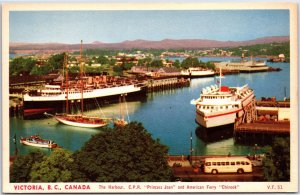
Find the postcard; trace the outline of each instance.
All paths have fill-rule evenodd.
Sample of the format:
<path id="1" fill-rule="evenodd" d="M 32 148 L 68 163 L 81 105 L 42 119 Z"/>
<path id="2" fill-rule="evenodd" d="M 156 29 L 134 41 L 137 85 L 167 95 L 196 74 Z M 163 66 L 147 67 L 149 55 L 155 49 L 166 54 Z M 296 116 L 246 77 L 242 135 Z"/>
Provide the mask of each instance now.
<path id="1" fill-rule="evenodd" d="M 2 69 L 2 192 L 9 193 L 188 193 L 294 192 L 298 192 L 298 42 L 297 4 L 292 3 L 74 3 L 4 3 L 2 13 L 3 52 Z"/>

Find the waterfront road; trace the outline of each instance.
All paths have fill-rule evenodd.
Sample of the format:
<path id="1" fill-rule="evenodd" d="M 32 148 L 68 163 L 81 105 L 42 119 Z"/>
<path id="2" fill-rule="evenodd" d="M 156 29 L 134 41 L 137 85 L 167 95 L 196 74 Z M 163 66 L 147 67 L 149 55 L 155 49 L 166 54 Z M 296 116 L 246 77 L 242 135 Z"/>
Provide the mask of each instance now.
<path id="1" fill-rule="evenodd" d="M 172 167 L 173 171 L 174 174 L 178 181 L 179 180 L 185 182 L 210 182 L 214 181 L 221 182 L 231 182 L 233 181 L 238 182 L 263 181 L 263 172 L 262 167 L 253 167 L 253 172 L 251 173 L 247 173 L 239 174 L 235 173 L 225 174 L 215 174 L 217 175 L 210 174 L 206 174 L 200 171 L 196 171 L 190 166 L 184 166 L 180 167 Z"/>

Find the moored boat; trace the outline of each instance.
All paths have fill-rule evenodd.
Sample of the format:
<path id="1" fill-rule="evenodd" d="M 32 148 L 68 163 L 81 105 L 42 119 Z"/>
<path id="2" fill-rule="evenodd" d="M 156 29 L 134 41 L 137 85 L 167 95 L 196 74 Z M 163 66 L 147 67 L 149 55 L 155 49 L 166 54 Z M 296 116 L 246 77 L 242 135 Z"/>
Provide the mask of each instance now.
<path id="1" fill-rule="evenodd" d="M 54 118 L 59 122 L 64 124 L 67 125 L 79 127 L 91 128 L 95 128 L 102 127 L 108 125 L 108 121 L 102 118 L 93 116 L 86 116 L 83 114 L 84 106 L 84 95 L 83 91 L 84 87 L 83 76 L 83 72 L 84 68 L 81 60 L 80 67 L 80 80 L 79 87 L 80 93 L 81 113 L 79 114 L 69 114 L 69 101 L 68 103 L 69 97 L 69 87 L 68 70 L 67 55 L 65 55 L 64 59 L 64 63 L 66 70 L 65 69 L 66 76 L 65 85 L 66 91 L 65 95 L 66 107 L 66 113 L 59 114 L 55 114 Z M 82 57 L 82 40 L 81 42 L 81 59 Z"/>
<path id="2" fill-rule="evenodd" d="M 204 69 L 200 67 L 191 67 L 187 69 L 181 71 L 181 76 L 189 78 L 194 78 L 207 77 L 211 77 L 215 75 L 215 72 L 213 70 L 209 69 Z"/>
<path id="3" fill-rule="evenodd" d="M 192 103 L 196 105 L 196 123 L 204 127 L 208 128 L 221 126 L 235 123 L 237 119 L 243 116 L 245 107 L 247 107 L 254 99 L 254 91 L 246 85 L 239 87 L 235 87 L 221 86 L 221 78 L 219 86 L 215 85 L 208 87 L 202 89 L 200 96 L 197 100 L 193 100 Z"/>
<path id="4" fill-rule="evenodd" d="M 42 139 L 39 135 L 34 135 L 26 138 L 22 138 L 21 136 L 20 143 L 22 144 L 30 146 L 45 148 L 51 148 L 49 149 L 56 148 L 59 146 L 56 143 L 51 140 Z"/>
<path id="5" fill-rule="evenodd" d="M 246 72 L 246 73 L 255 72 L 264 72 L 269 70 L 269 68 L 264 61 L 257 61 L 250 59 L 252 60 L 247 60 L 241 59 L 243 60 L 237 61 L 221 62 L 215 63 L 216 68 L 220 68 L 233 71 Z"/>
<path id="6" fill-rule="evenodd" d="M 125 97 L 127 94 L 122 94 L 120 97 L 119 101 L 120 107 L 120 113 L 121 117 L 119 118 L 114 119 L 114 126 L 124 126 L 128 124 L 129 123 L 125 120 L 124 105 L 126 106 L 128 120 L 129 122 L 128 109 L 127 111 L 127 106 L 126 102 Z"/>
<path id="7" fill-rule="evenodd" d="M 108 124 L 106 120 L 102 118 L 98 117 L 88 116 L 81 115 L 63 114 L 56 114 L 54 117 L 56 120 L 64 124 L 72 126 L 90 128 L 97 128 L 105 126 Z"/>

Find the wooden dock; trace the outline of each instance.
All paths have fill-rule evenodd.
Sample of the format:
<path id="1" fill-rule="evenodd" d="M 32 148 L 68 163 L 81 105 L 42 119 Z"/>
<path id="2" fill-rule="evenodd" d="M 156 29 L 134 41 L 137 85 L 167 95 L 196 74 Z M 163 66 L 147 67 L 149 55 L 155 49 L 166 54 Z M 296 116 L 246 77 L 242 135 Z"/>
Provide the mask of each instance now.
<path id="1" fill-rule="evenodd" d="M 277 122 L 274 121 L 270 122 L 261 122 L 245 123 L 241 124 L 235 128 L 234 133 L 253 133 L 258 134 L 256 133 L 273 134 L 289 134 L 290 132 L 290 123 L 289 121 L 285 122 Z"/>

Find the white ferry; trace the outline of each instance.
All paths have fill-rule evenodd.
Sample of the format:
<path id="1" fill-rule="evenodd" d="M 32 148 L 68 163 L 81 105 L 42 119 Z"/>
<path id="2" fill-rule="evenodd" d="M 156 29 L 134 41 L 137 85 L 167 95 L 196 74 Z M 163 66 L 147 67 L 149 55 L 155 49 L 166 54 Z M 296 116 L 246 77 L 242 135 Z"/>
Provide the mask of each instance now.
<path id="1" fill-rule="evenodd" d="M 187 69 L 181 71 L 181 76 L 191 78 L 209 77 L 211 76 L 211 77 L 215 75 L 215 72 L 213 70 L 209 69 L 205 69 L 198 67 L 191 67 Z"/>
<path id="2" fill-rule="evenodd" d="M 207 87 L 203 89 L 200 96 L 197 100 L 193 100 L 193 102 L 196 106 L 196 123 L 207 128 L 215 127 L 224 125 L 233 124 L 237 118 L 242 117 L 244 113 L 244 108 L 251 103 L 254 98 L 254 91 L 246 85 L 239 87 L 234 87 L 222 86 L 212 85 L 214 86 Z"/>
<path id="3" fill-rule="evenodd" d="M 235 61 L 223 62 L 215 63 L 216 67 L 219 68 L 230 70 L 237 70 L 240 72 L 247 72 L 245 73 L 254 72 L 264 72 L 269 70 L 269 67 L 267 66 L 265 61 L 243 60 L 245 59 L 239 61 Z"/>

